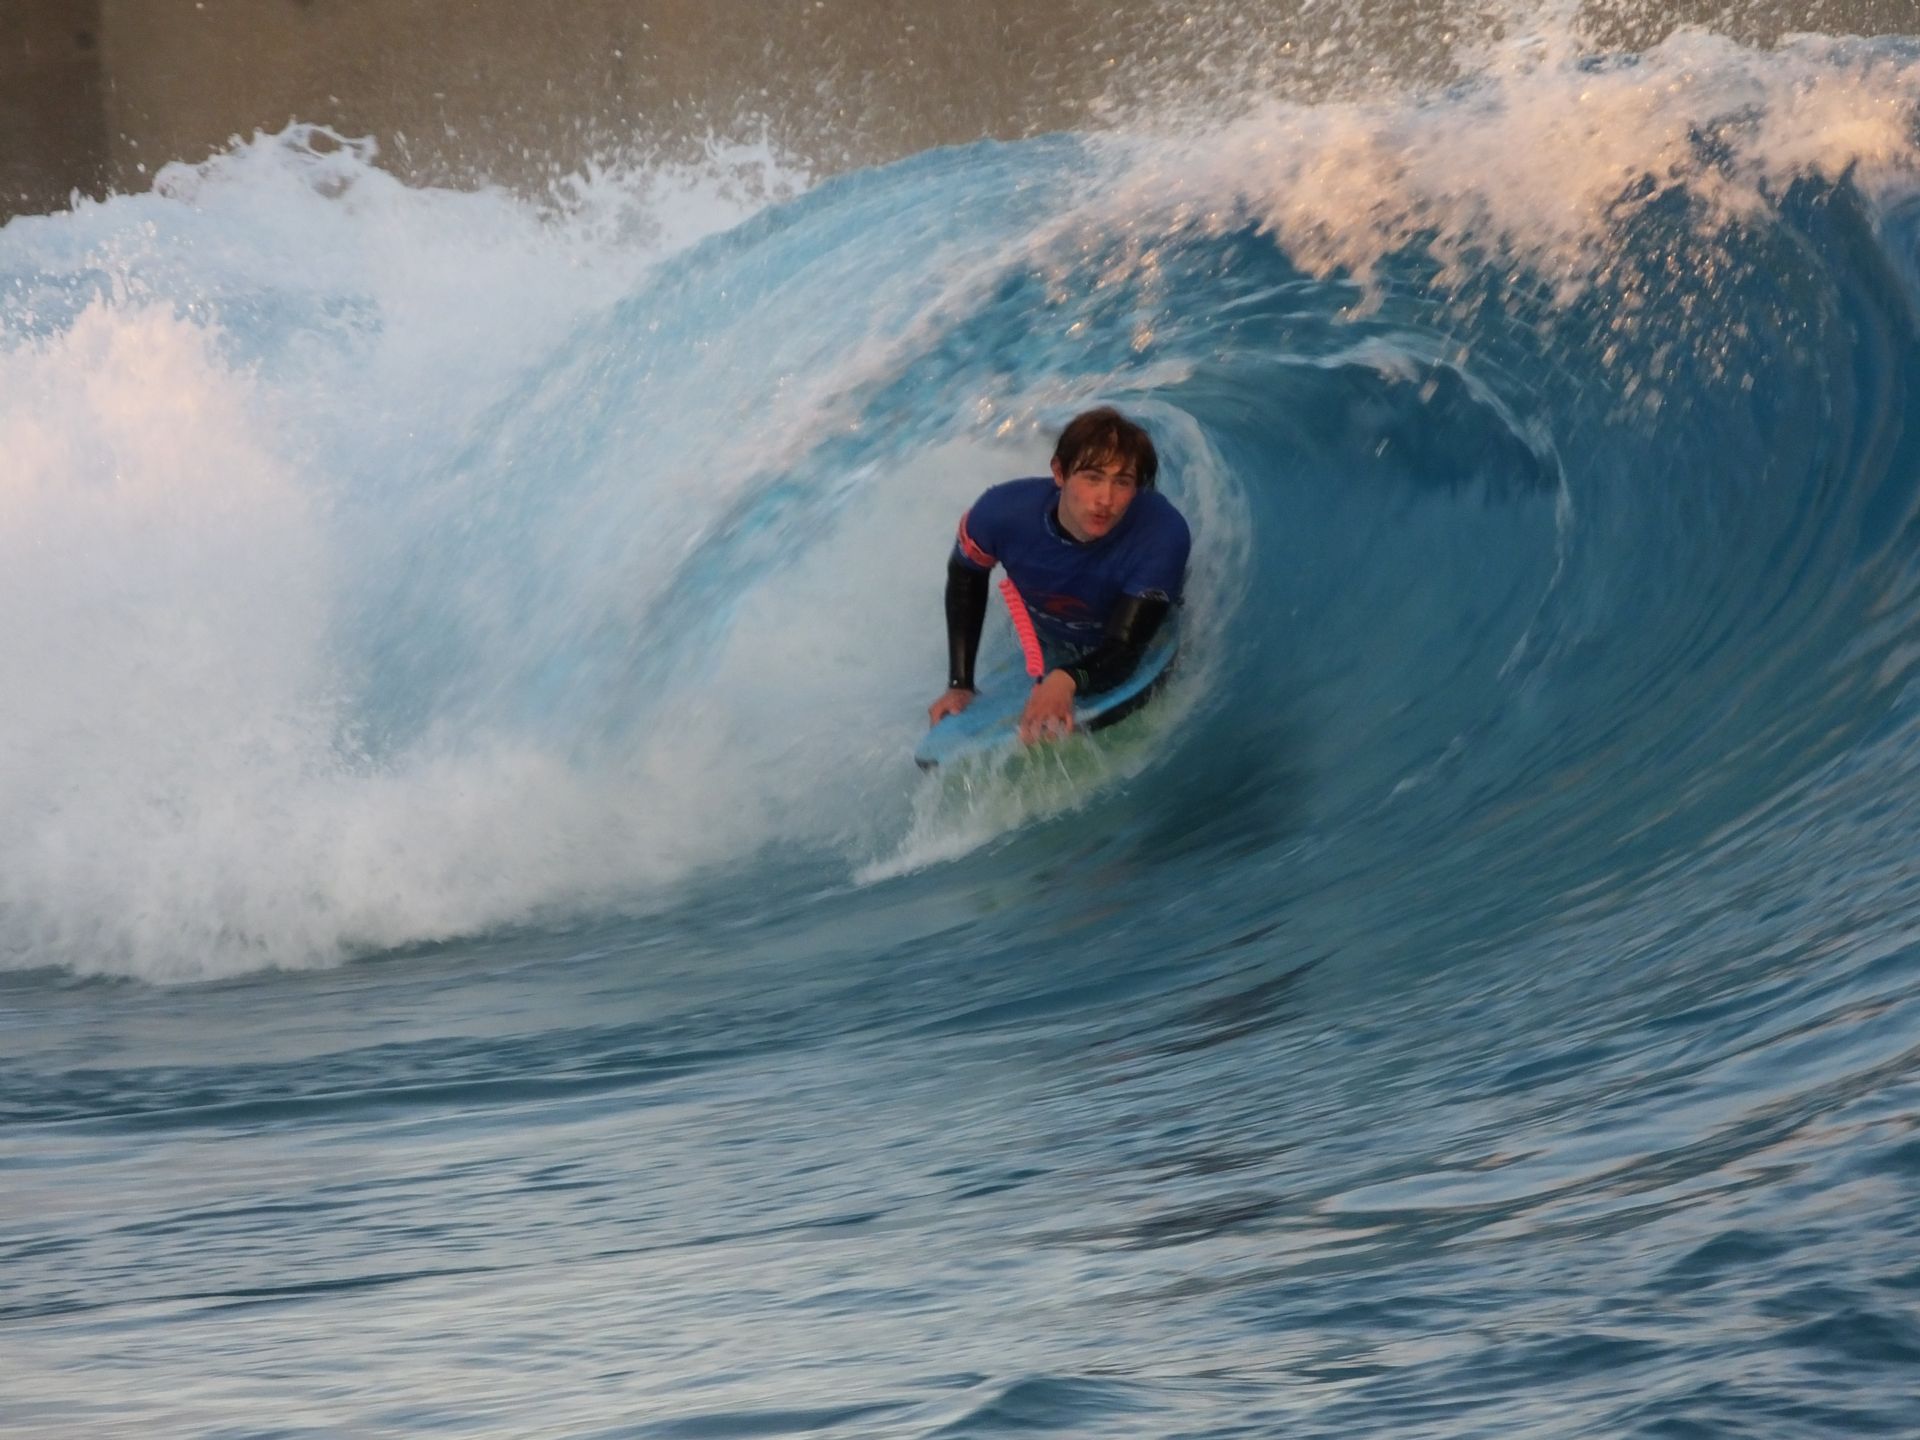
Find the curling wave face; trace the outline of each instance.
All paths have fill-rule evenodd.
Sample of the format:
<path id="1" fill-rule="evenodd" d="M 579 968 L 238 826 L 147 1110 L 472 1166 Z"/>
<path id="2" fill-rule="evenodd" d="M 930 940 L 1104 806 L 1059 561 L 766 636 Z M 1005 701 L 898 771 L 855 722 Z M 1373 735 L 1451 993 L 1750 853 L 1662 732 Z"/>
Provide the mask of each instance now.
<path id="1" fill-rule="evenodd" d="M 1808 40 L 1768 53 L 1685 32 L 1651 55 L 1590 58 L 1519 43 L 1452 91 L 1385 104 L 1261 105 L 1199 131 L 1175 112 L 1105 136 L 935 153 L 751 212 L 806 185 L 762 153 L 723 153 L 705 172 L 608 175 L 549 206 L 396 187 L 359 147 L 302 126 L 161 177 L 154 191 L 7 229 L 7 586 L 21 626 L 9 642 L 0 946 L 12 964 L 176 977 L 319 963 L 394 945 L 660 903 L 689 875 L 750 871 L 771 847 L 812 857 L 808 879 L 896 876 L 1068 808 L 1095 834 L 1115 827 L 1098 777 L 933 798 L 899 766 L 937 636 L 926 574 L 952 514 L 992 477 L 1035 468 L 1050 424 L 1096 395 L 1136 407 L 1164 433 L 1172 488 L 1200 529 L 1188 678 L 1158 741 L 1119 768 L 1232 800 L 1281 853 L 1304 844 L 1347 871 L 1395 874 L 1517 852 L 1548 871 L 1500 894 L 1545 910 L 1600 875 L 1676 855 L 1849 752 L 1899 699 L 1907 637 L 1898 579 L 1911 456 L 1898 431 L 1910 384 L 1914 57 L 1898 44 Z"/>

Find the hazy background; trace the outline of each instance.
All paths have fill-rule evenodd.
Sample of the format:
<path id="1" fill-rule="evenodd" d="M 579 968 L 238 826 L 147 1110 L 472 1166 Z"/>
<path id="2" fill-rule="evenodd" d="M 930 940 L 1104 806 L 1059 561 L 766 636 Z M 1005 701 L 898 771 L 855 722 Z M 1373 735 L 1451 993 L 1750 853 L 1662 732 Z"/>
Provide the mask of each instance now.
<path id="1" fill-rule="evenodd" d="M 1788 29 L 1870 33 L 1920 32 L 1918 0 L 1751 1 L 1665 0 L 1580 5 L 1574 0 L 1295 0 L 1197 5 L 1072 0 L 565 0 L 7 0 L 0 4 L 0 216 L 62 209 L 74 193 L 139 190 L 165 161 L 202 159 L 235 137 L 302 119 L 377 138 L 384 165 L 411 180 L 459 183 L 481 177 L 530 188 L 595 156 L 659 157 L 691 150 L 707 135 L 766 134 L 819 173 L 885 160 L 933 145 L 1067 128 L 1148 89 L 1273 85 L 1308 96 L 1426 72 L 1442 76 L 1461 37 L 1530 23 L 1535 14 L 1577 13 L 1597 43 L 1640 46 L 1682 23 L 1703 23 L 1761 41 Z"/>

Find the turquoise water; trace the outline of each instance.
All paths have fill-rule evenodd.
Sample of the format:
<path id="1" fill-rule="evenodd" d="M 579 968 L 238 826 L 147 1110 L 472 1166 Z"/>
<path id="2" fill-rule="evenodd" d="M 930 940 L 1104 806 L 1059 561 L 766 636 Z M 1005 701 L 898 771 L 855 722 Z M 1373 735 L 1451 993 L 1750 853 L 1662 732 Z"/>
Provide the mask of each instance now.
<path id="1" fill-rule="evenodd" d="M 547 202 L 401 187 L 368 148 L 300 125 L 160 176 L 155 190 L 0 230 L 0 1014 L 0 1425 L 24 1434 L 1833 1436 L 1919 1430 L 1920 922 L 1920 438 L 1920 216 L 1914 44 L 1803 39 L 1768 53 L 1689 33 L 1641 57 L 1514 49 L 1446 92 L 1191 117 L 1150 108 L 1102 132 L 944 151 L 821 182 L 752 147 L 682 172 L 618 166 Z M 1062 418 L 1098 398 L 1146 418 L 1197 538 L 1181 672 L 1162 700 L 1110 737 L 959 776 L 921 777 L 909 755 L 943 671 L 939 580 L 954 517 L 984 484 L 1037 469 Z"/>

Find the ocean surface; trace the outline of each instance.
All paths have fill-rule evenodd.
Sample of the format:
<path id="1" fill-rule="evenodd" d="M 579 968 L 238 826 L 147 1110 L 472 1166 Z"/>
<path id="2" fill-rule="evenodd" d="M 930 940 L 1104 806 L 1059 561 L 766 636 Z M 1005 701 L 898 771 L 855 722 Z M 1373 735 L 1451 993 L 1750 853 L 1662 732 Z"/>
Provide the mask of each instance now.
<path id="1" fill-rule="evenodd" d="M 1800 36 L 1763 51 L 1696 29 L 1627 55 L 1544 31 L 1488 46 L 1454 84 L 1318 102 L 1145 99 L 1089 132 L 943 150 L 828 179 L 749 141 L 679 169 L 608 159 L 540 196 L 402 186 L 369 143 L 301 124 L 159 172 L 154 188 L 0 228 L 0 1432 L 29 1435 L 1821 1437 L 1920 1433 L 1920 40 Z M 955 517 L 987 483 L 1042 470 L 1058 425 L 1093 401 L 1142 417 L 1196 538 L 1178 677 L 1153 708 L 1108 734 L 927 778 L 908 757 L 945 673 L 940 584 Z"/>

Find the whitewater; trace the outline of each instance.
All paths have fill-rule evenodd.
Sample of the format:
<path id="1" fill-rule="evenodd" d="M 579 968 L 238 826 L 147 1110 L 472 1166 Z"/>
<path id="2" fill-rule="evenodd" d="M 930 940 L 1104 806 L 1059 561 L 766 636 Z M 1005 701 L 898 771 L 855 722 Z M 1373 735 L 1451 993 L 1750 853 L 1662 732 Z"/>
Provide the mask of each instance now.
<path id="1" fill-rule="evenodd" d="M 0 1430 L 23 1434 L 776 1436 L 1913 1435 L 1920 1420 L 1920 433 L 1920 39 L 1794 34 L 1764 48 L 1698 28 L 1625 52 L 1550 26 L 1461 48 L 1457 76 L 1305 99 L 1246 85 L 1139 95 L 1082 131 L 939 150 L 828 177 L 764 139 L 714 140 L 694 164 L 609 157 L 537 194 L 402 184 L 370 140 L 300 123 L 158 171 L 151 188 L 0 227 Z M 1115 403 L 1148 424 L 1195 540 L 1177 677 L 1154 706 L 1109 734 L 929 778 L 909 758 L 945 671 L 940 584 L 956 517 L 986 484 L 1043 470 L 1058 425 L 1089 403 Z"/>

